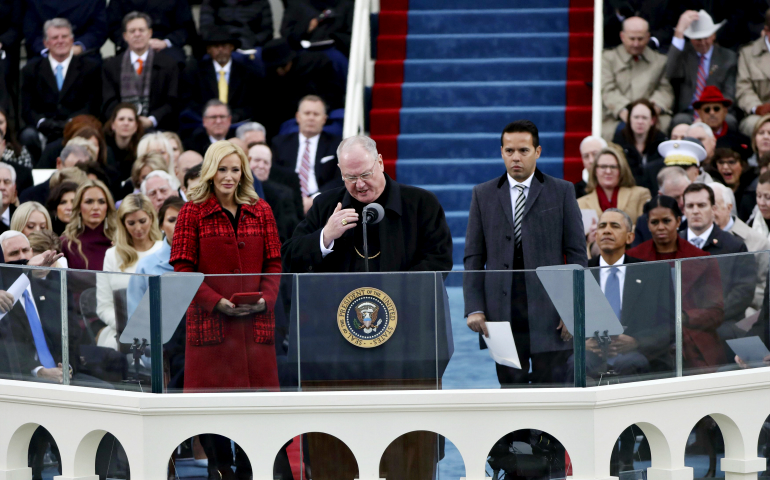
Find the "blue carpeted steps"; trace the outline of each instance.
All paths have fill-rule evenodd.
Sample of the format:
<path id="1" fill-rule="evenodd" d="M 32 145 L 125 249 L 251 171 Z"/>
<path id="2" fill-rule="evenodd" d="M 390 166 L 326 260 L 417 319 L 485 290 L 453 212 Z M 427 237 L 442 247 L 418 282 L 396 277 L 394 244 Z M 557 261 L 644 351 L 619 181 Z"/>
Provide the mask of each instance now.
<path id="1" fill-rule="evenodd" d="M 570 77 L 568 63 L 584 72 L 589 65 L 592 37 L 584 32 L 570 32 L 570 22 L 592 14 L 584 8 L 570 9 L 570 0 L 408 0 L 408 11 L 389 11 L 390 29 L 378 39 L 381 79 L 378 88 L 385 98 L 400 100 L 400 104 L 375 102 L 372 119 L 378 121 L 378 135 L 397 135 L 396 175 L 400 182 L 421 186 L 435 193 L 444 208 L 453 237 L 455 269 L 461 269 L 472 186 L 503 175 L 505 169 L 500 154 L 500 131 L 510 121 L 525 118 L 538 124 L 543 155 L 537 163 L 542 171 L 563 178 L 565 138 L 570 141 L 569 126 L 587 120 L 590 125 L 590 97 L 567 108 L 570 93 L 584 87 L 584 79 Z M 397 122 L 397 131 L 388 130 Z"/>

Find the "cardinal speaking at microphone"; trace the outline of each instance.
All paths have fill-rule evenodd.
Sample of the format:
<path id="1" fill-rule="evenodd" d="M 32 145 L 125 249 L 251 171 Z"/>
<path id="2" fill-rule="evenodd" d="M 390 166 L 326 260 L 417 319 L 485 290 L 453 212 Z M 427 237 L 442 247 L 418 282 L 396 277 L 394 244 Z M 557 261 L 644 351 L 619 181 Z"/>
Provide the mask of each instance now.
<path id="1" fill-rule="evenodd" d="M 353 136 L 342 141 L 337 150 L 340 173 L 346 186 L 321 193 L 282 250 L 284 273 L 363 272 L 368 272 L 448 271 L 452 269 L 452 238 L 443 210 L 434 194 L 422 189 L 398 183 L 385 173 L 382 157 L 378 152 L 374 140 L 365 136 Z M 303 336 L 311 346 L 322 342 L 327 350 L 334 350 L 334 341 L 324 342 L 324 335 L 334 335 L 337 328 L 334 322 L 335 306 L 328 310 L 319 306 L 327 297 L 338 303 L 353 288 L 374 286 L 381 283 L 401 311 L 409 312 L 412 324 L 423 322 L 431 333 L 436 319 L 415 303 L 428 304 L 433 312 L 435 287 L 433 278 L 429 278 L 429 288 L 424 289 L 416 277 L 425 279 L 425 275 L 381 276 L 313 276 L 299 280 L 299 301 L 303 323 Z M 436 435 L 423 430 L 406 434 L 393 441 L 383 454 L 379 468 L 380 478 L 391 480 L 418 480 L 434 478 L 442 444 Z M 302 390 L 377 389 L 440 389 L 440 378 L 411 378 L 407 375 L 393 375 L 386 379 L 377 377 L 376 372 L 342 379 L 325 370 L 324 363 L 314 366 L 307 347 L 303 347 Z M 311 432 L 307 435 L 309 449 L 308 462 L 315 480 L 355 478 L 359 471 L 352 453 L 335 437 Z M 367 358 L 384 370 L 388 362 L 379 362 L 384 352 L 402 352 L 392 347 L 409 344 L 408 326 L 398 327 L 390 344 L 358 352 L 357 358 Z M 357 307 L 362 328 L 367 327 L 366 318 L 378 319 L 377 306 L 363 303 Z M 367 218 L 367 252 L 364 247 L 363 218 Z M 322 327 L 312 331 L 307 325 L 314 322 Z M 328 372 L 328 380 L 312 381 L 322 376 Z M 418 370 L 417 365 L 406 364 L 407 369 Z M 428 344 L 437 344 L 434 337 Z"/>
<path id="2" fill-rule="evenodd" d="M 382 157 L 377 151 L 375 140 L 365 136 L 353 136 L 342 141 L 337 150 L 340 172 L 346 186 L 325 192 L 316 197 L 304 221 L 299 224 L 290 240 L 283 245 L 282 254 L 285 273 L 365 272 L 363 228 L 361 224 L 362 212 L 367 205 L 376 203 L 382 206 L 385 216 L 377 223 L 367 225 L 369 272 L 421 271 L 450 271 L 452 267 L 452 240 L 443 209 L 434 194 L 420 188 L 399 184 L 385 173 Z"/>

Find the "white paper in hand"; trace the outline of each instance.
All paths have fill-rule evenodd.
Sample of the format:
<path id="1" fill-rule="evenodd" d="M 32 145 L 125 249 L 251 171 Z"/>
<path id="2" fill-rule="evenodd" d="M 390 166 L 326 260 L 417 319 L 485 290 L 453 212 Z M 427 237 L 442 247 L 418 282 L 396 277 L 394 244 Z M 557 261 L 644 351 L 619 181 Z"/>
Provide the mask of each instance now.
<path id="1" fill-rule="evenodd" d="M 17 279 L 6 292 L 12 295 L 14 300 L 12 307 L 16 303 L 30 284 L 29 278 L 25 274 L 21 274 Z M 5 316 L 7 312 L 5 313 L 0 313 L 0 320 Z"/>
<path id="2" fill-rule="evenodd" d="M 489 337 L 482 336 L 488 348 L 491 358 L 498 364 L 518 369 L 521 369 L 521 367 L 509 322 L 486 322 Z"/>

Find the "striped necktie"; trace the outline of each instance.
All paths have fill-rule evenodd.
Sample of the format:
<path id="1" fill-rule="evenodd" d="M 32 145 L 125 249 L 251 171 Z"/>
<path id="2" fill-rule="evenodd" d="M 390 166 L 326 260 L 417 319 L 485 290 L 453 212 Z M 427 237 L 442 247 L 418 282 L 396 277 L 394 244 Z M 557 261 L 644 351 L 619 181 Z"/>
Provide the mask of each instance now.
<path id="1" fill-rule="evenodd" d="M 701 55 L 700 58 L 697 76 L 696 89 L 693 98 L 692 103 L 693 103 L 699 100 L 702 93 L 705 88 L 708 75 L 705 68 L 706 59 L 705 55 Z"/>
<path id="2" fill-rule="evenodd" d="M 515 205 L 514 220 L 514 230 L 515 248 L 520 248 L 522 241 L 522 221 L 526 199 L 524 193 L 525 186 L 522 184 L 517 184 L 514 188 L 518 189 L 518 194 Z"/>
<path id="3" fill-rule="evenodd" d="M 310 162 L 310 152 L 309 148 L 310 144 L 310 140 L 308 138 L 305 143 L 305 148 L 302 157 L 299 173 L 300 185 L 301 192 L 305 197 L 310 195 L 308 180 L 311 167 Z"/>

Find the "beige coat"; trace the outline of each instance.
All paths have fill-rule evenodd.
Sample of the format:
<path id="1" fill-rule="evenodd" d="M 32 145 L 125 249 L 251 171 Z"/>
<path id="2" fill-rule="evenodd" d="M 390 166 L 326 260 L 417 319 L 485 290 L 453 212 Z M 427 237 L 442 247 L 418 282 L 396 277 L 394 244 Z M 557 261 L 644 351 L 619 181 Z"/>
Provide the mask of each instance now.
<path id="1" fill-rule="evenodd" d="M 770 54 L 766 46 L 764 36 L 741 49 L 738 62 L 738 73 L 736 85 L 736 98 L 738 105 L 745 113 L 750 114 L 753 108 L 770 101 Z"/>
<path id="2" fill-rule="evenodd" d="M 602 59 L 602 82 L 601 87 L 603 110 L 602 136 L 610 142 L 619 122 L 619 114 L 630 102 L 642 98 L 650 100 L 662 109 L 662 113 L 659 119 L 659 128 L 665 132 L 670 122 L 670 115 L 674 100 L 674 93 L 671 85 L 665 75 L 666 69 L 667 57 L 646 47 L 638 61 L 634 61 L 622 44 L 617 47 L 603 52 Z"/>
<path id="3" fill-rule="evenodd" d="M 735 223 L 729 232 L 744 241 L 749 252 L 763 252 L 770 249 L 770 241 L 764 236 L 745 223 L 737 217 L 733 217 Z M 754 255 L 757 266 L 757 285 L 751 307 L 755 310 L 760 310 L 763 302 L 765 286 L 769 265 L 770 259 L 767 252 Z M 753 313 L 748 311 L 747 315 Z"/>
<path id="4" fill-rule="evenodd" d="M 632 187 L 621 187 L 618 193 L 617 208 L 625 212 L 631 217 L 632 225 L 635 225 L 638 217 L 642 215 L 645 203 L 651 199 L 651 193 L 647 188 L 636 186 Z M 578 204 L 580 209 L 592 209 L 596 211 L 598 217 L 602 214 L 597 193 L 594 191 L 578 199 Z"/>

